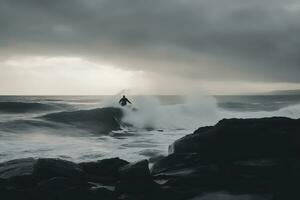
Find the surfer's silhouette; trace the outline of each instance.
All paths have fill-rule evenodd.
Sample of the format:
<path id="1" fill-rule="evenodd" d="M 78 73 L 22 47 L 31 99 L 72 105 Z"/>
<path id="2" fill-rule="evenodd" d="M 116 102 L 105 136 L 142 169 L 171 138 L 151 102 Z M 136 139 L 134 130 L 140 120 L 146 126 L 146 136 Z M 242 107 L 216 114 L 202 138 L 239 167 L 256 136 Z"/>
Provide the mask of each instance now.
<path id="1" fill-rule="evenodd" d="M 123 95 L 123 97 L 119 100 L 119 104 L 122 106 L 128 105 L 126 104 L 128 103 L 132 104 L 125 96 L 126 95 Z"/>

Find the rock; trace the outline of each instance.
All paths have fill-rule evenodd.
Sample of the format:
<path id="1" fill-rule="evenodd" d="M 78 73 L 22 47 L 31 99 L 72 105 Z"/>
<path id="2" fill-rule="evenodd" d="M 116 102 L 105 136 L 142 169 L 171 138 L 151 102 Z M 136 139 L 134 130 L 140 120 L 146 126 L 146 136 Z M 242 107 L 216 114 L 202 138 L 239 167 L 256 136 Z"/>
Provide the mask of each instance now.
<path id="1" fill-rule="evenodd" d="M 82 169 L 76 164 L 72 162 L 59 159 L 43 158 L 39 159 L 27 158 L 22 159 L 18 159 L 5 162 L 0 164 L 0 178 L 5 181 L 7 185 L 13 185 L 16 187 L 22 187 L 20 188 L 28 187 L 32 187 L 40 181 L 54 177 L 71 177 L 74 179 L 79 179 L 83 177 L 84 173 Z"/>
<path id="2" fill-rule="evenodd" d="M 129 194 L 130 195 L 128 196 L 133 195 L 135 196 L 128 199 L 152 199 L 153 195 L 155 195 L 157 190 L 158 190 L 158 185 L 153 181 L 151 176 L 150 175 L 150 171 L 148 167 L 148 161 L 146 160 L 142 160 L 140 161 L 128 164 L 124 166 L 119 169 L 120 176 L 120 180 L 117 184 L 115 189 L 116 193 L 120 196 Z"/>
<path id="3" fill-rule="evenodd" d="M 210 199 L 219 200 L 257 200 L 271 200 L 272 196 L 273 195 L 268 194 L 264 195 L 250 194 L 231 194 L 227 192 L 223 191 L 219 191 L 217 192 L 213 192 L 202 194 L 190 199 L 191 200 L 212 200 Z"/>
<path id="4" fill-rule="evenodd" d="M 14 188 L 0 188 L 0 195 L 1 199 L 6 200 L 32 200 L 32 197 L 24 190 L 22 190 Z"/>
<path id="5" fill-rule="evenodd" d="M 91 189 L 90 191 L 92 195 L 92 196 L 99 200 L 100 199 L 106 200 L 110 200 L 111 198 L 111 200 L 116 199 L 116 196 L 113 191 L 110 190 L 106 188 L 102 187 L 96 187 L 98 188 Z"/>
<path id="6" fill-rule="evenodd" d="M 119 158 L 111 158 L 109 159 L 100 160 L 95 162 L 90 162 L 80 163 L 79 165 L 84 171 L 84 172 L 90 176 L 95 177 L 95 176 L 102 177 L 108 177 L 116 180 L 119 175 L 119 169 L 124 166 L 130 163 L 126 161 Z"/>
<path id="7" fill-rule="evenodd" d="M 80 166 L 72 162 L 64 160 L 59 159 L 45 158 L 42 158 L 38 159 L 34 166 L 34 177 L 39 180 L 43 180 L 48 179 L 54 177 L 69 177 L 73 179 L 81 179 L 84 175 L 84 173 Z"/>
<path id="8" fill-rule="evenodd" d="M 164 197 L 164 199 L 188 199 L 208 189 L 211 190 L 216 190 L 220 188 L 220 182 L 223 181 L 221 175 L 221 169 L 217 164 L 208 162 L 202 159 L 201 155 L 193 153 L 195 154 L 172 154 L 162 159 L 157 162 L 152 166 L 151 171 L 155 181 L 161 184 L 162 189 Z"/>
<path id="9" fill-rule="evenodd" d="M 126 165 L 120 168 L 119 171 L 120 175 L 120 179 L 126 179 L 124 180 L 131 179 L 149 179 L 150 177 L 150 171 L 148 166 L 149 164 L 147 160 L 143 160 L 135 162 Z"/>
<path id="10" fill-rule="evenodd" d="M 182 138 L 174 142 L 170 147 L 170 153 L 199 153 L 205 159 L 228 160 L 246 158 L 273 157 L 300 156 L 300 119 L 296 120 L 279 117 L 272 117 L 274 118 L 252 119 L 223 119 L 214 126 L 200 128 L 193 133 Z"/>
<path id="11" fill-rule="evenodd" d="M 187 168 L 192 167 L 199 165 L 207 164 L 208 162 L 203 159 L 200 154 L 194 153 L 191 153 L 187 154 L 171 154 L 161 159 L 154 163 L 151 169 L 151 174 L 156 175 L 162 173 L 166 171 L 170 171 Z"/>
<path id="12" fill-rule="evenodd" d="M 154 163 L 164 158 L 166 156 L 162 155 L 158 155 L 156 156 L 151 157 L 147 160 L 149 160 L 149 163 Z"/>
<path id="13" fill-rule="evenodd" d="M 9 161 L 2 163 L 0 163 L 0 179 L 2 179 L 2 184 L 13 185 L 23 187 L 30 187 L 34 185 L 35 183 L 33 175 L 34 167 L 36 160 L 32 158 L 24 158 L 22 159 L 17 159 Z"/>
<path id="14" fill-rule="evenodd" d="M 62 200 L 67 199 L 76 200 L 80 200 L 84 199 L 87 200 L 108 199 L 106 200 L 114 199 L 113 196 L 112 192 L 104 188 L 91 191 L 87 183 L 78 181 L 74 181 L 74 179 L 59 177 L 61 178 L 52 178 L 48 180 L 43 181 L 39 183 L 35 190 L 35 195 L 34 195 L 36 200 L 42 199 L 47 200 Z"/>
<path id="15" fill-rule="evenodd" d="M 300 163 L 299 159 L 300 147 L 300 120 L 276 117 L 274 118 L 252 119 L 234 119 L 222 120 L 215 126 L 200 128 L 193 133 L 178 140 L 169 148 L 171 154 L 155 163 L 152 168 L 151 172 L 157 182 L 163 182 L 162 187 L 181 197 L 180 199 L 186 199 L 190 196 L 207 191 L 213 191 L 224 190 L 241 194 L 252 193 L 261 195 L 268 194 L 276 194 L 277 198 L 281 199 L 289 193 L 294 194 L 299 190 L 294 187 L 300 178 Z"/>

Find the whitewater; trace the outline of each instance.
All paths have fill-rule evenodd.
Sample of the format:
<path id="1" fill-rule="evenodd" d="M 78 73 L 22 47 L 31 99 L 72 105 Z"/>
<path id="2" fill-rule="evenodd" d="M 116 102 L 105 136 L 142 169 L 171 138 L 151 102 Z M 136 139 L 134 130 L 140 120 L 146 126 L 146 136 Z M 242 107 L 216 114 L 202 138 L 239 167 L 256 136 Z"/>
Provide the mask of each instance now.
<path id="1" fill-rule="evenodd" d="M 96 160 L 112 157 L 119 157 L 126 160 L 133 161 L 145 158 L 152 162 L 168 153 L 168 146 L 178 138 L 191 133 L 199 127 L 213 125 L 223 118 L 257 118 L 277 116 L 293 118 L 300 118 L 300 96 L 223 96 L 193 95 L 191 96 L 131 96 L 132 105 L 122 107 L 118 105 L 118 96 L 52 96 L 38 97 L 4 96 L 0 97 L 0 162 L 17 158 L 32 157 L 52 157 L 65 159 L 78 162 Z"/>

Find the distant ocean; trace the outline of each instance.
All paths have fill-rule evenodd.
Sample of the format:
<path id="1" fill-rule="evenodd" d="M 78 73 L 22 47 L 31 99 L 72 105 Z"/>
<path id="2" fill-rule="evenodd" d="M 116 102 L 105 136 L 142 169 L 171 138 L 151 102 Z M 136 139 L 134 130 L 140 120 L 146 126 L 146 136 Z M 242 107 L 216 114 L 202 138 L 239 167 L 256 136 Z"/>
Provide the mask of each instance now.
<path id="1" fill-rule="evenodd" d="M 74 161 L 86 161 L 97 160 L 110 157 L 119 157 L 131 161 L 146 158 L 153 160 L 159 156 L 167 154 L 169 144 L 181 137 L 192 132 L 199 127 L 213 125 L 223 118 L 256 118 L 278 116 L 300 118 L 300 95 L 270 95 L 266 96 L 195 96 L 188 97 L 178 96 L 128 96 L 133 104 L 123 108 L 118 105 L 119 96 L 0 96 L 0 162 L 17 158 L 32 157 L 50 157 L 61 158 Z M 113 123 L 119 123 L 121 129 L 106 132 L 94 131 L 112 127 Z M 118 120 L 115 116 L 116 110 L 124 114 Z"/>

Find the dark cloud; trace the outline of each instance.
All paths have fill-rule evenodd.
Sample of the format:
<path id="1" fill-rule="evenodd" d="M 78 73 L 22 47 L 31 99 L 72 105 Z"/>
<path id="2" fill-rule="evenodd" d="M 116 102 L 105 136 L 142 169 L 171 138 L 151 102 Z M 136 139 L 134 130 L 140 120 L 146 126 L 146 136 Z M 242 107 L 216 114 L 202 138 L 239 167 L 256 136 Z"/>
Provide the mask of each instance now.
<path id="1" fill-rule="evenodd" d="M 7 54 L 25 54 L 78 55 L 115 64 L 121 67 L 127 67 L 177 75 L 189 78 L 200 78 L 214 80 L 237 80 L 277 82 L 300 82 L 300 3 L 295 0 L 278 1 L 274 0 L 199 0 L 70 0 L 0 0 L 0 52 Z"/>

